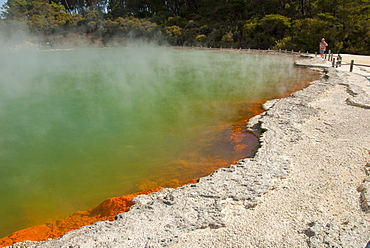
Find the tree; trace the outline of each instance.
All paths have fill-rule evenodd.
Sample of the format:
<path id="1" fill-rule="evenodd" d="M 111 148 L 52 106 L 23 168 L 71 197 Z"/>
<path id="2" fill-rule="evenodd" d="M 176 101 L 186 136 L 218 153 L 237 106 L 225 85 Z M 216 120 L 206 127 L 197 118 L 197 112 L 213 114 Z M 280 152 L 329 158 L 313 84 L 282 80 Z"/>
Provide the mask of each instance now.
<path id="1" fill-rule="evenodd" d="M 246 22 L 244 26 L 244 33 L 246 42 L 248 47 L 253 48 L 257 48 L 266 49 L 271 48 L 275 45 L 277 41 L 284 38 L 286 34 L 291 28 L 291 20 L 284 16 L 276 14 L 278 15 L 267 15 L 260 19 L 257 18 Z"/>
<path id="2" fill-rule="evenodd" d="M 34 1 L 18 0 L 9 0 L 7 4 L 8 7 L 6 12 L 3 14 L 6 20 L 20 21 L 28 24 L 29 28 L 32 33 L 43 34 L 47 34 L 52 32 L 57 27 L 63 26 L 67 24 L 73 22 L 73 16 L 67 13 L 64 7 L 53 2 L 49 3 L 45 0 Z"/>
<path id="3" fill-rule="evenodd" d="M 292 26 L 291 36 L 282 41 L 278 42 L 276 48 L 283 48 L 302 51 L 308 51 L 313 53 L 318 51 L 320 42 L 323 37 L 326 39 L 329 44 L 329 49 L 334 52 L 338 52 L 342 49 L 343 43 L 342 43 L 344 34 L 342 25 L 334 19 L 330 20 L 316 17 L 317 18 L 307 18 L 299 20 L 294 20 Z"/>
<path id="4" fill-rule="evenodd" d="M 165 29 L 165 33 L 168 38 L 168 39 L 172 45 L 182 45 L 182 41 L 183 42 L 181 38 L 182 38 L 183 31 L 181 27 L 174 25 L 170 26 L 166 26 Z"/>
<path id="5" fill-rule="evenodd" d="M 84 33 L 97 39 L 110 39 L 116 35 L 125 40 L 124 36 L 131 37 L 157 36 L 159 30 L 171 45 L 200 45 L 216 47 L 245 47 L 266 49 L 271 48 L 317 51 L 317 42 L 323 37 L 327 38 L 331 50 L 336 52 L 369 53 L 370 0 L 220 0 L 8 0 L 2 17 L 6 22 L 15 21 L 26 23 L 33 33 L 42 34 L 48 34 L 74 32 Z"/>

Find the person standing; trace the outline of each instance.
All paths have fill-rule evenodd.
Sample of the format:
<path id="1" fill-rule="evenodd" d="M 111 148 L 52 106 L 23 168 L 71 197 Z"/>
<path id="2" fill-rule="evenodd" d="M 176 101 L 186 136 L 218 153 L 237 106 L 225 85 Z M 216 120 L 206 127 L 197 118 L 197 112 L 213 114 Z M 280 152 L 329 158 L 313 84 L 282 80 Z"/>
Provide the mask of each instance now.
<path id="1" fill-rule="evenodd" d="M 326 43 L 325 38 L 322 38 L 322 39 L 319 46 L 320 46 L 320 54 L 323 59 L 324 55 L 324 54 L 326 50 L 326 48 L 328 45 L 328 43 Z"/>

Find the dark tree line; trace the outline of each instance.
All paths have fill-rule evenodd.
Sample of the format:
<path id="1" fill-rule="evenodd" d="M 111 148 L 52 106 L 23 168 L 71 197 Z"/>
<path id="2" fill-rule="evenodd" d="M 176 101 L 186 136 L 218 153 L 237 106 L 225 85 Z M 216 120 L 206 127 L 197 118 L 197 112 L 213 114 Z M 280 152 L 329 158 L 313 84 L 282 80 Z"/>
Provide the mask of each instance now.
<path id="1" fill-rule="evenodd" d="M 106 45 L 111 41 L 122 42 L 128 39 L 164 40 L 171 45 L 221 47 L 231 47 L 271 49 L 283 49 L 315 52 L 322 37 L 326 38 L 332 51 L 363 54 L 370 54 L 370 0 L 214 0 L 61 0 L 9 0 L 4 6 L 0 28 L 0 32 L 9 32 L 3 27 L 16 27 L 22 24 L 27 26 L 32 33 L 43 36 L 47 39 L 51 37 L 62 37 L 83 36 Z"/>

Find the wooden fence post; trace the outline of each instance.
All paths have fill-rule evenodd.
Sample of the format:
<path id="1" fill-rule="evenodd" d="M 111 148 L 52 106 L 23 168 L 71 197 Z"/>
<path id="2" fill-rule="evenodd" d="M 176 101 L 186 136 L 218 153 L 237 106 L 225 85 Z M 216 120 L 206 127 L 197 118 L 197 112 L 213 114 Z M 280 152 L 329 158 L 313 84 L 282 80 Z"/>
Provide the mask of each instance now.
<path id="1" fill-rule="evenodd" d="M 351 73 L 353 70 L 354 60 L 351 60 L 350 71 Z"/>
<path id="2" fill-rule="evenodd" d="M 337 67 L 341 67 L 342 58 L 340 54 L 338 54 L 337 59 L 338 60 L 337 63 Z"/>

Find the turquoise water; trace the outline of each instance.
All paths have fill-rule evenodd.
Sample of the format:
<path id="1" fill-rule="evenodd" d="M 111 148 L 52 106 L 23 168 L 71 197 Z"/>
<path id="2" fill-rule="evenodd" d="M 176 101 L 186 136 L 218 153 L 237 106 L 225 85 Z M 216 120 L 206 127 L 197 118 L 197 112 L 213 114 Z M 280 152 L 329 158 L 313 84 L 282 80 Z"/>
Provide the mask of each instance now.
<path id="1" fill-rule="evenodd" d="M 76 211 L 89 209 L 107 198 L 136 192 L 157 186 L 175 186 L 188 180 L 207 174 L 216 167 L 224 166 L 253 152 L 257 139 L 237 124 L 253 115 L 251 108 L 257 102 L 276 97 L 303 86 L 300 82 L 312 79 L 314 72 L 294 67 L 292 57 L 236 52 L 181 50 L 159 48 L 128 48 L 124 49 L 111 49 L 67 51 L 29 51 L 1 52 L 0 71 L 0 191 L 1 201 L 0 238 L 20 229 L 65 217 Z"/>

